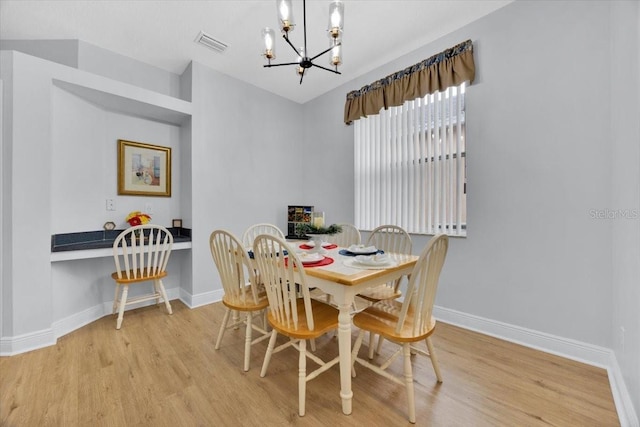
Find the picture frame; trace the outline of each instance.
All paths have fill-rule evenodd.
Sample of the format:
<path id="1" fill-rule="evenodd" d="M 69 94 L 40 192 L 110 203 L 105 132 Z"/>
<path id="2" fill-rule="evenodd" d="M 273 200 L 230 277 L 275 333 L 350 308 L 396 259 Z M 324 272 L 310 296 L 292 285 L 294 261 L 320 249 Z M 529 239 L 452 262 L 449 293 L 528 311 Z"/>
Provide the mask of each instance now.
<path id="1" fill-rule="evenodd" d="M 171 148 L 144 143 L 118 139 L 118 195 L 124 195 L 171 197 Z"/>

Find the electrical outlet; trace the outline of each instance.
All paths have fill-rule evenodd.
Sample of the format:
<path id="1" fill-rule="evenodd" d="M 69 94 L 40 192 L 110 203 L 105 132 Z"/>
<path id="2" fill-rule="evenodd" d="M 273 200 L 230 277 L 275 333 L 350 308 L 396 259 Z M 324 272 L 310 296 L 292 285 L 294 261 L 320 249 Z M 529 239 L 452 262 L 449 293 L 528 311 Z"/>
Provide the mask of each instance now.
<path id="1" fill-rule="evenodd" d="M 153 205 L 150 203 L 146 203 L 145 206 L 145 213 L 151 214 L 155 213 L 153 211 Z"/>
<path id="2" fill-rule="evenodd" d="M 106 199 L 106 210 L 109 211 L 115 211 L 115 200 L 113 199 Z"/>

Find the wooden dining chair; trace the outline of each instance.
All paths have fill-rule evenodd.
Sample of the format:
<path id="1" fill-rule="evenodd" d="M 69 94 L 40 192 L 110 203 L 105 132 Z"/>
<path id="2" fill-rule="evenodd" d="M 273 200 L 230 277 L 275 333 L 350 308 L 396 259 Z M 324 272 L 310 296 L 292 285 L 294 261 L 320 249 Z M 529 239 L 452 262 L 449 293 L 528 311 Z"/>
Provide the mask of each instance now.
<path id="1" fill-rule="evenodd" d="M 416 423 L 414 390 L 411 357 L 412 352 L 430 357 L 438 382 L 443 382 L 431 338 L 437 323 L 432 315 L 433 308 L 441 270 L 444 263 L 448 247 L 448 236 L 441 234 L 433 237 L 421 254 L 411 273 L 404 301 L 390 300 L 382 300 L 354 316 L 353 322 L 360 330 L 352 352 L 352 364 L 358 363 L 395 382 L 406 387 L 409 410 L 409 422 Z M 357 356 L 366 331 L 383 337 L 388 341 L 396 344 L 401 347 L 382 363 L 376 364 Z M 404 362 L 403 376 L 397 376 L 385 370 L 402 353 Z M 425 340 L 427 351 L 418 348 L 413 345 Z M 355 367 L 351 373 L 355 377 Z"/>
<path id="2" fill-rule="evenodd" d="M 341 227 L 342 231 L 334 235 L 328 237 L 328 240 L 332 243 L 336 244 L 340 247 L 347 248 L 352 245 L 357 245 L 361 244 L 361 235 L 359 230 L 352 224 L 345 223 L 336 224 Z"/>
<path id="3" fill-rule="evenodd" d="M 209 241 L 211 253 L 222 283 L 224 294 L 222 301 L 225 307 L 225 313 L 220 327 L 214 349 L 219 350 L 226 329 L 237 328 L 240 324 L 245 324 L 245 345 L 243 370 L 248 371 L 250 367 L 250 360 L 251 346 L 268 338 L 270 334 L 266 330 L 266 310 L 269 304 L 263 288 L 257 281 L 254 266 L 250 259 L 245 246 L 231 233 L 224 230 L 216 230 L 211 233 Z M 263 313 L 262 327 L 254 324 L 253 313 Z M 258 331 L 261 335 L 254 340 L 252 336 L 254 330 Z M 244 317 L 234 316 L 230 320 L 232 314 L 244 313 Z"/>
<path id="4" fill-rule="evenodd" d="M 393 225 L 383 225 L 373 229 L 367 241 L 366 246 L 373 246 L 386 252 L 409 255 L 412 251 L 412 240 L 409 234 L 401 227 Z M 402 295 L 399 286 L 401 282 L 401 277 L 395 281 L 374 287 L 361 292 L 359 296 L 373 302 L 386 299 L 396 299 Z"/>
<path id="5" fill-rule="evenodd" d="M 113 244 L 113 251 L 116 270 L 112 276 L 116 283 L 113 307 L 113 313 L 118 313 L 116 329 L 120 329 L 123 321 L 124 312 L 127 305 L 153 300 L 158 304 L 163 300 L 168 314 L 172 314 L 172 309 L 164 288 L 162 280 L 167 274 L 166 268 L 173 245 L 173 236 L 165 227 L 158 225 L 146 224 L 127 228 L 118 235 Z M 131 298 L 128 298 L 129 286 L 133 284 L 153 281 L 153 292 Z"/>
<path id="6" fill-rule="evenodd" d="M 251 248 L 256 237 L 261 234 L 268 234 L 273 235 L 279 237 L 284 240 L 285 238 L 284 233 L 276 226 L 272 224 L 266 223 L 259 223 L 251 226 L 247 228 L 243 234 L 242 238 L 242 242 L 245 248 Z"/>
<path id="7" fill-rule="evenodd" d="M 366 246 L 374 246 L 387 252 L 402 254 L 412 254 L 412 240 L 409 234 L 401 227 L 394 225 L 383 225 L 373 229 L 367 241 Z M 367 289 L 359 294 L 358 296 L 372 303 L 383 300 L 398 299 L 402 294 L 400 287 L 403 277 L 397 278 L 397 280 Z M 373 358 L 374 351 L 378 353 L 382 350 L 383 338 L 379 336 L 377 345 L 374 344 L 374 335 L 372 334 L 369 339 L 369 357 Z"/>
<path id="8" fill-rule="evenodd" d="M 263 234 L 256 237 L 253 245 L 254 259 L 261 274 L 269 302 L 268 322 L 273 329 L 266 352 L 260 376 L 265 377 L 272 355 L 289 347 L 294 347 L 299 353 L 297 372 L 298 372 L 298 399 L 300 416 L 305 416 L 306 383 L 338 363 L 339 356 L 326 362 L 306 349 L 307 340 L 313 340 L 330 331 L 335 331 L 338 326 L 338 309 L 320 301 L 311 299 L 304 268 L 295 251 L 290 248 L 284 240 L 276 236 Z M 306 363 L 308 357 L 320 366 L 316 370 L 307 374 Z M 277 334 L 287 336 L 290 341 L 275 347 Z M 288 258 L 283 255 L 284 249 L 288 252 Z"/>

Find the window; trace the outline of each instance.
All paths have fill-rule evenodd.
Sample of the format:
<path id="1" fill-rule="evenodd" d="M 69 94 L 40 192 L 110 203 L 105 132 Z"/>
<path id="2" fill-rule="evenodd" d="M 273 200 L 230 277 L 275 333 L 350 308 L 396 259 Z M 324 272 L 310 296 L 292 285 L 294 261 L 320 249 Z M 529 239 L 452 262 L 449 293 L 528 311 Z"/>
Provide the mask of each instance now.
<path id="1" fill-rule="evenodd" d="M 359 229 L 370 230 L 381 224 L 392 224 L 404 227 L 409 233 L 424 234 L 445 233 L 449 235 L 466 236 L 466 157 L 464 84 L 406 102 L 401 106 L 381 110 L 380 114 L 355 121 L 355 221 Z"/>

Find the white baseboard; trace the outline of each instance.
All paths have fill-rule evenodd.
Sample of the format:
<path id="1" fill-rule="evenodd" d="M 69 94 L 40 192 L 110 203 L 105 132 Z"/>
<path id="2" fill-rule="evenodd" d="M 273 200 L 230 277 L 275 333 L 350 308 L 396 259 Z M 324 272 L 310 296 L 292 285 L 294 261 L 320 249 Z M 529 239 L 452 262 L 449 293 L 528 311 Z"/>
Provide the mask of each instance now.
<path id="1" fill-rule="evenodd" d="M 505 323 L 441 307 L 434 306 L 434 316 L 438 320 L 495 337 L 577 361 L 607 369 L 610 363 L 612 351 L 606 348 L 585 343 Z"/>
<path id="2" fill-rule="evenodd" d="M 638 420 L 632 401 L 619 368 L 614 352 L 610 349 L 517 326 L 441 307 L 434 306 L 434 316 L 437 320 L 467 329 L 515 343 L 531 348 L 594 366 L 603 368 L 607 370 L 617 412 L 622 427 L 639 427 Z"/>
<path id="3" fill-rule="evenodd" d="M 53 328 L 43 330 L 21 335 L 10 337 L 4 337 L 0 338 L 0 356 L 9 356 L 27 352 L 56 344 L 56 339 Z"/>
<path id="4" fill-rule="evenodd" d="M 222 300 L 224 293 L 222 289 L 203 293 L 195 295 L 190 294 L 187 292 L 181 289 L 180 296 L 180 300 L 186 305 L 190 308 L 194 308 L 206 305 L 217 302 Z"/>
<path id="5" fill-rule="evenodd" d="M 76 330 L 92 322 L 112 313 L 113 301 L 109 301 L 94 306 L 54 322 L 51 328 L 49 329 L 12 337 L 2 337 L 0 340 L 0 356 L 10 356 L 50 346 L 56 344 L 58 338 Z M 168 300 L 178 299 L 179 295 L 179 288 L 166 289 Z M 149 305 L 155 304 L 154 300 L 142 302 L 126 307 L 126 311 Z"/>
<path id="6" fill-rule="evenodd" d="M 111 310 L 107 311 L 106 310 L 103 303 L 90 308 L 57 321 L 53 323 L 52 327 L 56 339 L 76 330 L 102 317 L 111 312 Z M 112 302 L 111 304 L 109 308 L 111 308 Z"/>
<path id="7" fill-rule="evenodd" d="M 613 397 L 617 410 L 620 423 L 622 427 L 640 427 L 640 422 L 629 393 L 627 389 L 616 357 L 612 354 L 610 365 L 608 369 L 608 376 L 612 391 Z"/>

